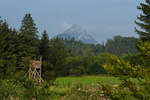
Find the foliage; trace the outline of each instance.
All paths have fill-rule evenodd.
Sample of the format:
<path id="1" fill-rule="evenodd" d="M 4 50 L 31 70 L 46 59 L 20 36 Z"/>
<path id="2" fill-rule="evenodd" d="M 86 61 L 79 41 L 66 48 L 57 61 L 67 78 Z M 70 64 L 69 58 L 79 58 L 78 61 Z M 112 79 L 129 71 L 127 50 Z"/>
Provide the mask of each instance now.
<path id="1" fill-rule="evenodd" d="M 39 54 L 39 48 L 38 50 L 39 44 L 37 32 L 37 29 L 33 19 L 32 20 L 31 14 L 26 14 L 23 19 L 22 22 L 22 24 L 19 31 L 17 42 L 17 56 L 18 66 L 21 67 L 25 67 L 29 65 L 29 60 L 30 60 L 34 57 L 38 56 Z"/>
<path id="2" fill-rule="evenodd" d="M 136 65 L 143 65 L 142 58 L 140 53 L 136 54 L 126 54 L 121 57 L 126 61 L 130 62 L 133 66 Z"/>
<path id="3" fill-rule="evenodd" d="M 1 100 L 12 99 L 26 100 L 30 100 L 35 98 L 37 100 L 48 100 L 49 97 L 48 96 L 50 95 L 47 90 L 45 86 L 45 85 L 40 86 L 36 85 L 34 81 L 32 80 L 30 80 L 26 78 L 12 78 L 14 79 L 5 80 L 1 80 L 0 83 L 0 98 Z"/>
<path id="4" fill-rule="evenodd" d="M 137 44 L 138 39 L 133 37 L 126 37 L 116 36 L 112 39 L 107 40 L 105 47 L 105 50 L 110 53 L 118 56 L 121 56 L 125 54 L 136 54 L 138 52 L 136 46 L 136 42 Z"/>
<path id="5" fill-rule="evenodd" d="M 71 76 L 78 75 L 76 76 L 81 75 L 85 74 L 84 65 L 84 58 L 82 57 L 67 57 L 66 62 L 65 61 L 67 68 L 66 67 L 67 75 L 73 75 Z"/>
<path id="6" fill-rule="evenodd" d="M 100 54 L 96 56 L 91 56 L 87 57 L 81 56 L 81 57 L 79 56 L 67 57 L 65 61 L 66 69 L 65 68 L 66 72 L 66 75 L 69 76 L 74 76 L 89 75 L 93 75 L 102 74 L 106 74 L 106 72 L 103 68 L 102 65 L 99 65 L 105 63 L 106 59 L 105 58 L 102 54 Z"/>
<path id="7" fill-rule="evenodd" d="M 142 60 L 143 65 L 149 67 L 150 65 L 150 43 L 148 42 L 139 42 L 137 46 L 140 52 L 140 55 L 142 59 L 141 62 Z"/>
<path id="8" fill-rule="evenodd" d="M 138 51 L 136 47 L 136 42 L 137 44 L 138 39 L 134 37 L 126 37 L 118 36 L 114 36 L 113 39 L 109 39 L 105 42 L 107 43 L 91 44 L 87 44 L 83 43 L 80 41 L 76 41 L 72 38 L 73 39 L 66 39 L 62 40 L 64 43 L 64 45 L 67 50 L 69 56 L 91 56 L 96 55 L 100 53 L 102 53 L 106 51 L 110 53 L 118 56 L 122 56 L 122 55 L 130 53 L 130 54 L 134 54 L 138 53 Z"/>
<path id="9" fill-rule="evenodd" d="M 148 80 L 150 79 L 149 72 L 149 68 L 140 65 L 136 65 L 134 66 L 128 62 L 125 61 L 121 58 L 114 56 L 108 54 L 107 56 L 109 57 L 110 61 L 104 65 L 104 67 L 107 71 L 108 72 L 113 75 L 117 75 L 122 81 L 123 82 L 114 89 L 111 85 L 105 84 L 107 85 L 101 84 L 102 90 L 103 88 L 104 94 L 105 96 L 112 99 L 113 100 L 118 100 L 128 98 L 134 98 L 140 100 L 148 100 L 150 98 L 149 91 L 150 89 L 146 86 L 148 86 L 150 81 Z M 134 79 L 135 81 L 132 80 Z"/>
<path id="10" fill-rule="evenodd" d="M 39 49 L 40 53 L 40 54 L 42 57 L 42 63 L 43 61 L 42 66 L 42 75 L 43 79 L 48 81 L 51 80 L 55 80 L 55 75 L 54 72 L 55 74 L 53 66 L 50 62 L 51 59 L 50 58 L 51 51 L 50 48 L 51 50 L 50 45 L 50 41 L 47 33 L 45 29 L 45 31 L 43 33 L 40 43 Z"/>
<path id="11" fill-rule="evenodd" d="M 104 67 L 107 71 L 108 72 L 113 75 L 117 75 L 122 81 L 122 83 L 116 87 L 114 88 L 111 86 L 107 84 L 100 84 L 101 89 L 102 88 L 105 97 L 110 98 L 113 100 L 121 100 L 121 99 L 125 100 L 131 98 L 129 99 L 144 100 L 149 100 L 150 98 L 150 87 L 149 89 L 150 81 L 150 67 L 149 69 L 150 63 L 149 65 L 150 57 L 150 34 L 149 36 L 150 32 L 150 18 L 149 20 L 150 14 L 150 4 L 149 0 L 146 0 L 146 3 L 141 3 L 139 7 L 137 8 L 143 12 L 140 16 L 136 17 L 142 22 L 137 22 L 136 20 L 136 24 L 142 29 L 144 29 L 141 31 L 136 29 L 136 31 L 139 35 L 140 36 L 140 40 L 137 45 L 138 49 L 140 52 L 141 62 L 144 63 L 139 65 L 137 64 L 133 64 L 128 61 L 123 60 L 122 58 L 110 55 L 109 54 L 107 55 L 110 60 L 110 61 L 105 64 Z M 134 79 L 135 81 L 131 80 Z"/>
<path id="12" fill-rule="evenodd" d="M 40 52 L 40 56 L 41 54 L 44 60 L 45 60 L 48 55 L 49 57 L 50 52 L 51 54 L 50 49 L 50 42 L 48 34 L 46 31 L 46 29 L 43 33 L 40 43 L 40 48 L 39 46 Z"/>
<path id="13" fill-rule="evenodd" d="M 150 15 L 150 4 L 149 0 L 145 0 L 146 2 L 145 3 L 141 3 L 140 6 L 136 7 L 143 13 L 138 16 L 137 17 L 138 21 L 135 22 L 137 26 L 138 25 L 141 29 L 142 30 L 136 29 L 136 31 L 139 35 L 140 36 L 140 40 L 144 42 L 145 41 L 150 41 L 150 27 L 149 29 L 150 25 L 150 17 L 149 19 Z"/>
<path id="14" fill-rule="evenodd" d="M 12 30 L 11 30 L 6 22 L 1 22 L 0 27 L 0 78 L 5 78 L 9 76 L 14 72 L 15 72 L 16 68 L 16 58 L 15 51 L 16 53 L 15 46 L 16 48 L 15 39 L 15 33 L 14 35 Z"/>
<path id="15" fill-rule="evenodd" d="M 20 33 L 22 33 L 30 35 L 34 38 L 37 38 L 38 37 L 36 33 L 38 32 L 36 27 L 36 23 L 35 25 L 33 18 L 32 20 L 32 17 L 30 13 L 26 13 L 28 14 L 25 14 L 24 18 L 23 18 L 21 27 L 20 28 Z"/>
<path id="16" fill-rule="evenodd" d="M 149 61 L 150 62 L 149 58 L 148 60 L 147 58 L 148 53 L 149 54 L 147 50 L 147 49 L 150 47 L 146 47 L 147 44 L 147 46 L 150 44 L 148 43 L 143 43 L 145 42 L 149 42 L 150 40 L 150 4 L 149 0 L 145 0 L 147 1 L 145 3 L 141 3 L 139 7 L 138 5 L 138 9 L 142 12 L 139 16 L 137 16 L 138 21 L 135 22 L 137 26 L 138 25 L 141 29 L 142 30 L 136 29 L 136 32 L 139 34 L 140 40 L 137 47 L 138 47 L 139 52 L 140 51 L 142 59 L 145 59 L 145 61 L 143 61 L 143 62 L 145 66 L 149 66 L 150 65 Z M 143 48 L 141 48 L 141 45 L 143 45 Z M 140 45 L 140 49 L 139 47 Z M 145 55 L 146 53 L 147 55 Z"/>
<path id="17" fill-rule="evenodd" d="M 60 38 L 56 37 L 56 38 L 52 40 L 51 47 L 50 62 L 54 67 L 55 73 L 55 74 L 57 77 L 60 76 L 64 76 L 65 74 L 65 60 L 67 56 L 67 53 L 65 49 L 64 45 Z"/>

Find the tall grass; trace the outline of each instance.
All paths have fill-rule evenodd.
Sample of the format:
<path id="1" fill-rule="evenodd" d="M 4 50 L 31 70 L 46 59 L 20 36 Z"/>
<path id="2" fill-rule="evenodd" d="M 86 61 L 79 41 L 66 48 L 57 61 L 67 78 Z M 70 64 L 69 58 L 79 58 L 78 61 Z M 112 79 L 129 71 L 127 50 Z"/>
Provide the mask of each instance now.
<path id="1" fill-rule="evenodd" d="M 108 76 L 83 76 L 81 77 L 61 77 L 56 79 L 55 83 L 60 87 L 69 87 L 75 83 L 79 83 L 86 87 L 86 86 L 90 86 L 88 85 L 93 86 L 97 86 L 95 85 L 99 82 L 108 83 L 113 85 L 118 84 L 120 84 L 121 81 L 116 77 Z"/>

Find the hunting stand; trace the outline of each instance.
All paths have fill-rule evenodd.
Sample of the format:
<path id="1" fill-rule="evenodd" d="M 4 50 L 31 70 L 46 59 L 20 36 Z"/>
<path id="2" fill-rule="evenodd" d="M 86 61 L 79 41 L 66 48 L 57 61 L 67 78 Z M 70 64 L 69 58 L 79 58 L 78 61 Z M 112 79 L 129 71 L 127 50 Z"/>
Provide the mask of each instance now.
<path id="1" fill-rule="evenodd" d="M 42 68 L 42 57 L 40 57 L 40 60 L 31 60 L 29 64 L 29 72 L 28 70 L 29 74 L 29 79 L 33 78 L 34 79 L 41 84 L 42 80 L 41 74 L 42 70 L 41 72 Z"/>

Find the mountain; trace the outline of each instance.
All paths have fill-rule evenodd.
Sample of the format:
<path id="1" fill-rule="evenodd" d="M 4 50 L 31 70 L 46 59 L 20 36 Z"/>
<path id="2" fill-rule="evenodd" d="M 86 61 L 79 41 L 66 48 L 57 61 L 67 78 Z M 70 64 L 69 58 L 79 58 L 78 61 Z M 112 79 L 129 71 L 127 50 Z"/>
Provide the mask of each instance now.
<path id="1" fill-rule="evenodd" d="M 64 31 L 64 32 L 59 34 L 56 36 L 54 37 L 59 37 L 65 39 L 69 39 L 73 38 L 78 41 L 82 41 L 83 43 L 96 44 L 98 43 L 91 35 L 87 33 L 87 31 L 78 25 L 73 25 L 68 29 Z"/>

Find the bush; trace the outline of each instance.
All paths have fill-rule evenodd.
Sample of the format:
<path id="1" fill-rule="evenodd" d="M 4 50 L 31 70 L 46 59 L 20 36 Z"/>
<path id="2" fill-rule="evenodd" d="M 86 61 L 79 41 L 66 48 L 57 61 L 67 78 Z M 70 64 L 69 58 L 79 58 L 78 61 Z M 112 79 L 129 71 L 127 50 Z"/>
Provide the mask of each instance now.
<path id="1" fill-rule="evenodd" d="M 35 81 L 27 79 L 28 78 L 12 78 L 14 79 L 5 80 L 1 80 L 0 83 L 0 99 L 3 100 L 7 99 L 9 100 L 10 98 L 25 100 L 30 100 L 34 98 L 36 98 L 36 100 L 48 100 L 48 99 L 50 95 L 48 92 L 47 88 L 46 90 L 46 86 L 44 83 L 42 86 L 38 86 Z"/>
<path id="2" fill-rule="evenodd" d="M 107 56 L 110 60 L 110 62 L 106 63 L 104 66 L 104 67 L 106 71 L 113 75 L 117 75 L 122 82 L 121 84 L 120 84 L 116 87 L 114 87 L 108 84 L 100 84 L 100 87 L 104 93 L 104 96 L 108 98 L 111 98 L 111 100 L 128 100 L 130 97 L 130 100 L 132 99 L 141 100 L 149 100 L 150 96 L 150 86 L 149 88 L 150 82 L 150 69 L 148 67 L 139 65 L 134 65 L 127 61 L 126 61 L 119 57 L 114 56 L 107 54 Z"/>

